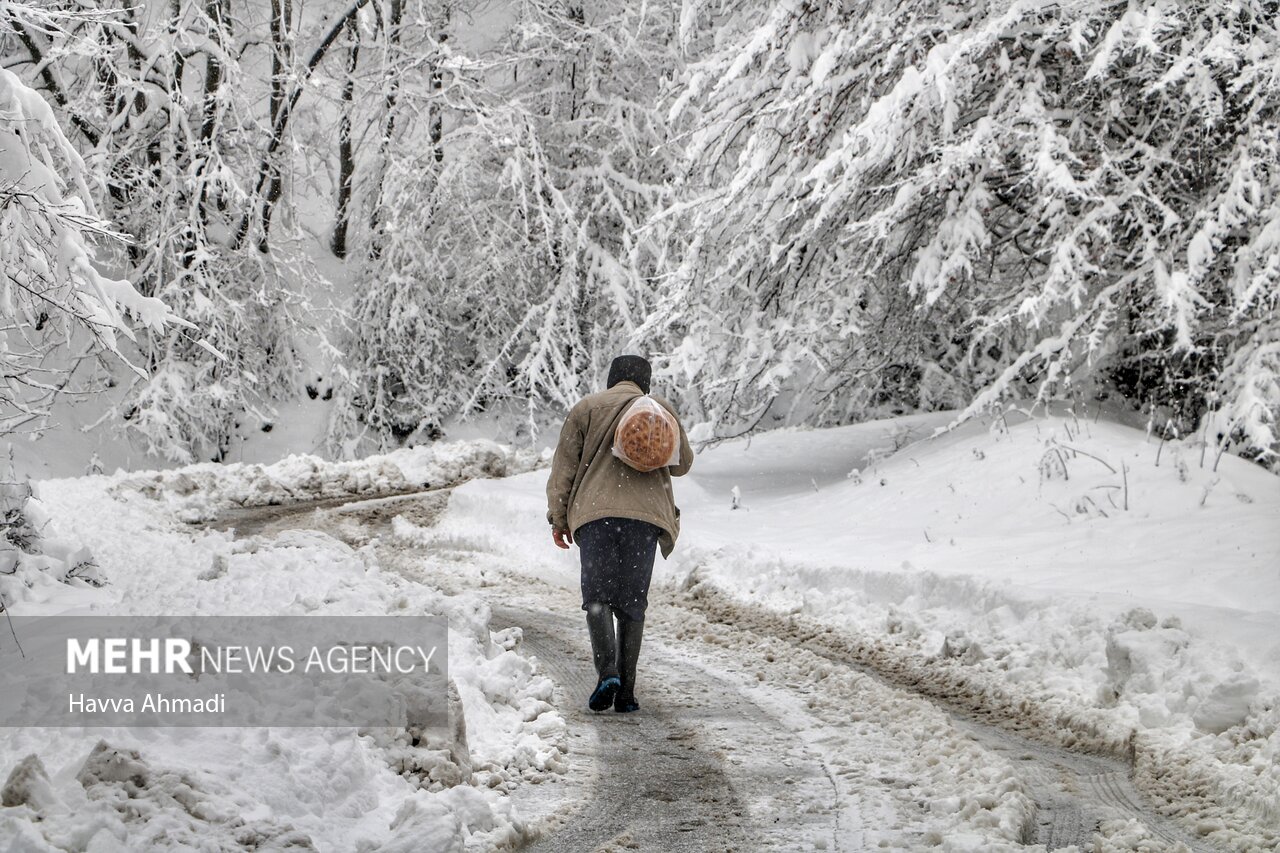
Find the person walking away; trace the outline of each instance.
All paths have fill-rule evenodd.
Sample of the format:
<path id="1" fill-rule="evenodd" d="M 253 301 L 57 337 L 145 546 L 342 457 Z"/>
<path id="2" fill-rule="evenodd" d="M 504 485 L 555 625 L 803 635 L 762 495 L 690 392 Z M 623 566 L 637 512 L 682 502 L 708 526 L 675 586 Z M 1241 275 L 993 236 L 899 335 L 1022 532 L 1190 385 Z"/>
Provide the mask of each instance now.
<path id="1" fill-rule="evenodd" d="M 595 712 L 612 706 L 620 714 L 640 709 L 635 697 L 636 672 L 656 548 L 667 559 L 679 534 L 680 509 L 675 504 L 671 478 L 687 474 L 693 462 L 693 452 L 684 429 L 670 403 L 659 397 L 649 395 L 671 415 L 678 427 L 679 462 L 642 473 L 613 454 L 613 437 L 620 419 L 632 403 L 650 391 L 651 365 L 641 356 L 623 355 L 612 360 L 606 390 L 586 396 L 571 408 L 562 427 L 547 485 L 548 518 L 556 546 L 566 549 L 576 543 L 580 549 L 582 606 L 586 616 L 598 682 L 587 704 Z"/>

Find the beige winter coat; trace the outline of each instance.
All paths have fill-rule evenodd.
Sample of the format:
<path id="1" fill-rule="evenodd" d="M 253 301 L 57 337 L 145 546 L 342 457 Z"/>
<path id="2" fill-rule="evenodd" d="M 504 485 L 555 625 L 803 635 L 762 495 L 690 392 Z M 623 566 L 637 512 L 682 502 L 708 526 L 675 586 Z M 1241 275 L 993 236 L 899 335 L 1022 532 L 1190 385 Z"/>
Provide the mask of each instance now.
<path id="1" fill-rule="evenodd" d="M 623 517 L 647 521 L 662 529 L 659 544 L 664 558 L 668 557 L 679 534 L 679 508 L 675 505 L 671 477 L 685 475 L 691 468 L 694 454 L 681 424 L 679 464 L 641 473 L 612 455 L 612 439 L 619 417 L 628 404 L 643 393 L 635 382 L 623 381 L 606 390 L 585 397 L 571 409 L 562 428 L 547 485 L 548 520 L 554 529 L 574 531 L 584 524 L 603 517 Z M 654 396 L 655 400 L 675 416 L 674 408 L 662 398 Z"/>

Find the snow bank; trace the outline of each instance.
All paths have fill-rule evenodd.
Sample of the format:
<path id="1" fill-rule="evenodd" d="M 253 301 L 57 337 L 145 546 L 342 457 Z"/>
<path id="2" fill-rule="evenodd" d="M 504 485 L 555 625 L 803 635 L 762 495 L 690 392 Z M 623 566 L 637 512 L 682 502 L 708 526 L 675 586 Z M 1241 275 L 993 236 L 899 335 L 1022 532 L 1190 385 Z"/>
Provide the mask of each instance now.
<path id="1" fill-rule="evenodd" d="M 349 461 L 332 461 L 313 455 L 291 455 L 273 464 L 229 463 L 203 463 L 177 469 L 113 475 L 113 491 L 135 491 L 166 504 L 182 521 L 209 520 L 229 506 L 262 506 L 328 498 L 380 496 L 448 485 L 470 479 L 505 476 L 532 470 L 547 464 L 541 453 L 527 449 L 513 449 L 484 439 L 430 444 Z"/>
<path id="2" fill-rule="evenodd" d="M 535 464 L 481 441 L 459 446 L 436 446 L 348 464 L 295 457 L 273 466 L 198 466 L 157 474 L 53 480 L 38 484 L 45 509 L 64 535 L 84 544 L 110 582 L 101 589 L 55 583 L 9 583 L 3 590 L 13 611 L 39 615 L 73 608 L 111 614 L 432 614 L 449 619 L 449 667 L 466 727 L 455 736 L 415 742 L 404 730 L 319 728 L 89 729 L 0 729 L 0 780 L 5 780 L 0 831 L 10 850 L 196 848 L 315 846 L 319 850 L 390 850 L 412 838 L 413 849 L 453 850 L 511 842 L 522 835 L 522 823 L 503 793 L 519 781 L 561 772 L 562 718 L 551 708 L 552 683 L 535 673 L 505 636 L 490 636 L 488 607 L 472 595 L 448 596 L 384 568 L 374 547 L 354 549 L 317 530 L 235 540 L 226 532 L 190 528 L 178 518 L 206 517 L 220 506 L 334 495 L 377 493 Z"/>
<path id="3" fill-rule="evenodd" d="M 61 535 L 31 484 L 7 482 L 0 486 L 0 611 L 20 600 L 40 600 L 50 597 L 69 599 L 74 596 L 71 590 L 91 589 L 105 584 L 105 577 L 90 551 L 79 542 Z"/>
<path id="4" fill-rule="evenodd" d="M 1161 444 L 1130 428 L 1066 417 L 1035 419 L 1001 417 L 903 450 L 890 458 L 853 468 L 845 481 L 803 496 L 777 494 L 757 478 L 740 491 L 744 511 L 731 511 L 728 496 L 684 515 L 700 519 L 681 565 L 744 601 L 782 611 L 803 613 L 875 638 L 926 676 L 947 669 L 943 692 L 968 688 L 989 701 L 996 696 L 1015 715 L 1020 702 L 1038 707 L 1064 740 L 1119 750 L 1138 750 L 1152 781 L 1173 766 L 1179 779 L 1204 783 L 1240 826 L 1280 819 L 1280 710 L 1280 479 L 1238 458 L 1205 456 L 1191 444 Z M 750 474 L 750 452 L 726 446 L 721 464 Z M 1216 804 L 1195 802 L 1185 807 L 1204 818 Z"/>

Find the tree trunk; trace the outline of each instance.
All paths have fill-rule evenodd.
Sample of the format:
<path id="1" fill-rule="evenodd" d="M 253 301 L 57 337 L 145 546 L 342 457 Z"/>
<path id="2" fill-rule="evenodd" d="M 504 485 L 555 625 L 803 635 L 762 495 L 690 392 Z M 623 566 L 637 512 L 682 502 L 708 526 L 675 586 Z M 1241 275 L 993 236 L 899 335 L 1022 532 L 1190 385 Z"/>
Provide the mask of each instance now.
<path id="1" fill-rule="evenodd" d="M 342 114 L 339 126 L 339 176 L 338 180 L 336 220 L 330 248 L 336 257 L 345 259 L 348 253 L 347 239 L 350 220 L 350 207 L 352 192 L 352 181 L 355 167 L 351 133 L 354 104 L 355 76 L 359 59 L 359 29 L 353 20 L 349 26 L 349 43 L 346 69 L 347 73 L 342 92 Z"/>
<path id="2" fill-rule="evenodd" d="M 269 111 L 271 126 L 275 129 L 286 107 L 286 96 L 287 73 L 292 64 L 292 52 L 289 36 L 292 25 L 292 0 L 272 0 L 271 35 L 272 57 L 272 75 L 270 91 Z M 272 154 L 267 159 L 269 174 L 263 211 L 262 231 L 258 243 L 258 250 L 264 253 L 269 250 L 268 239 L 273 212 L 282 192 L 282 177 L 278 159 Z"/>
<path id="3" fill-rule="evenodd" d="M 431 119 L 429 129 L 429 136 L 436 163 L 443 163 L 444 153 L 442 145 L 443 131 L 443 106 L 438 97 L 433 100 L 431 107 Z M 433 93 L 438 95 L 443 89 L 443 75 L 438 60 L 432 70 L 431 79 L 431 89 Z M 443 46 L 447 43 L 449 19 L 447 8 L 444 13 L 441 29 L 437 38 L 438 43 Z"/>
<path id="4" fill-rule="evenodd" d="M 207 57 L 200 140 L 205 147 L 209 146 L 215 134 L 218 116 L 217 96 L 221 87 L 223 70 L 222 63 L 212 51 Z M 216 29 L 214 38 L 222 48 L 226 48 L 228 40 L 230 22 L 229 17 L 229 0 L 207 0 L 206 13 Z"/>
<path id="5" fill-rule="evenodd" d="M 183 54 L 175 52 L 172 58 L 173 87 L 171 93 L 176 97 L 181 94 L 186 60 Z M 168 24 L 168 31 L 172 40 L 176 45 L 179 29 L 179 24 L 182 18 L 182 0 L 171 0 L 171 12 Z"/>
<path id="6" fill-rule="evenodd" d="M 384 84 L 385 95 L 383 129 L 379 142 L 379 162 L 385 165 L 386 155 L 395 127 L 396 106 L 398 97 L 399 76 L 394 71 L 401 40 L 401 28 L 403 13 L 403 0 L 391 0 L 387 25 L 386 68 Z M 369 257 L 375 259 L 381 256 L 380 225 L 380 212 L 384 170 L 379 170 L 370 213 Z"/>

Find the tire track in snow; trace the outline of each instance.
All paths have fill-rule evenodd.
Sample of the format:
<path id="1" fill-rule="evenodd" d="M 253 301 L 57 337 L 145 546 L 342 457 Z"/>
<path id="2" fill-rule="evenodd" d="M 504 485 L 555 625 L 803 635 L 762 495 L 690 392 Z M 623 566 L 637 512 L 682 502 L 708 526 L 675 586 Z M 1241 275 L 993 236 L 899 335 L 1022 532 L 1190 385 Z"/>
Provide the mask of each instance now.
<path id="1" fill-rule="evenodd" d="M 1018 768 L 1018 776 L 1037 805 L 1036 821 L 1028 828 L 1023 842 L 1043 844 L 1050 849 L 1073 845 L 1091 849 L 1100 823 L 1117 819 L 1136 820 L 1162 844 L 1161 850 L 1207 853 L 1217 849 L 1194 837 L 1150 806 L 1133 783 L 1130 765 L 1113 758 L 1081 753 L 1042 743 L 987 720 L 1000 720 L 1000 714 L 983 713 L 983 720 L 967 708 L 892 672 L 886 672 L 860 659 L 853 649 L 841 649 L 839 639 L 830 628 L 796 627 L 787 616 L 733 600 L 723 592 L 696 582 L 679 596 L 679 604 L 713 622 L 741 627 L 745 625 L 816 654 L 830 662 L 928 697 L 946 711 L 954 724 L 991 751 L 1003 755 Z M 1017 720 L 1007 721 L 1033 732 L 1034 727 Z"/>
<path id="2" fill-rule="evenodd" d="M 712 630 L 703 615 L 665 601 L 651 603 L 646 650 L 641 659 L 641 715 L 664 711 L 707 751 L 722 757 L 724 772 L 747 811 L 748 846 L 683 848 L 631 831 L 618 838 L 640 850 L 696 849 L 761 851 L 915 849 L 939 845 L 952 818 L 931 813 L 934 798 L 949 796 L 971 783 L 985 791 L 1003 786 L 986 772 L 994 757 L 951 725 L 932 703 L 859 673 L 820 681 L 813 678 L 813 654 L 804 662 L 769 654 L 783 643 L 739 629 Z M 577 651 L 565 665 L 576 672 L 579 695 L 560 702 L 570 722 L 584 714 L 578 710 L 593 684 L 585 631 L 578 617 L 576 593 L 518 573 L 499 559 L 483 563 L 481 588 L 496 601 L 519 600 L 534 612 L 514 615 L 517 623 L 544 624 Z M 1026 796 L 973 799 L 998 850 L 1012 849 L 1017 831 L 1005 832 L 1006 820 L 1024 821 L 1032 812 Z M 632 849 L 614 841 L 596 847 L 594 838 L 566 837 L 553 823 L 542 851 L 596 851 Z M 588 826 L 592 815 L 613 812 L 611 803 L 627 792 L 586 793 L 582 798 Z M 670 811 L 665 802 L 651 804 L 638 815 L 642 828 L 667 821 Z M 931 755 L 926 747 L 937 747 L 961 765 L 959 771 Z M 709 681 L 723 701 L 710 707 L 702 697 Z"/>
<path id="3" fill-rule="evenodd" d="M 953 721 L 989 749 L 1017 763 L 1020 777 L 1037 803 L 1035 833 L 1028 841 L 1046 845 L 1051 850 L 1070 845 L 1087 846 L 1102 820 L 1120 817 L 1137 819 L 1170 849 L 1209 850 L 1147 806 L 1130 781 L 1128 767 L 1115 760 L 1081 755 L 1034 742 L 953 712 Z"/>
<path id="4" fill-rule="evenodd" d="M 569 640 L 565 616 L 546 611 L 506 606 L 493 608 L 494 618 L 523 628 L 523 647 L 534 656 L 561 688 L 558 705 L 570 724 L 569 760 L 583 760 L 592 770 L 582 786 L 586 795 L 572 814 L 563 816 L 523 849 L 532 853 L 587 853 L 599 850 L 727 851 L 750 850 L 742 807 L 720 761 L 699 745 L 697 734 L 651 698 L 639 714 L 593 713 L 582 707 L 594 684 L 589 660 L 584 660 L 582 644 Z M 674 677 L 668 660 L 648 661 L 651 677 Z"/>

